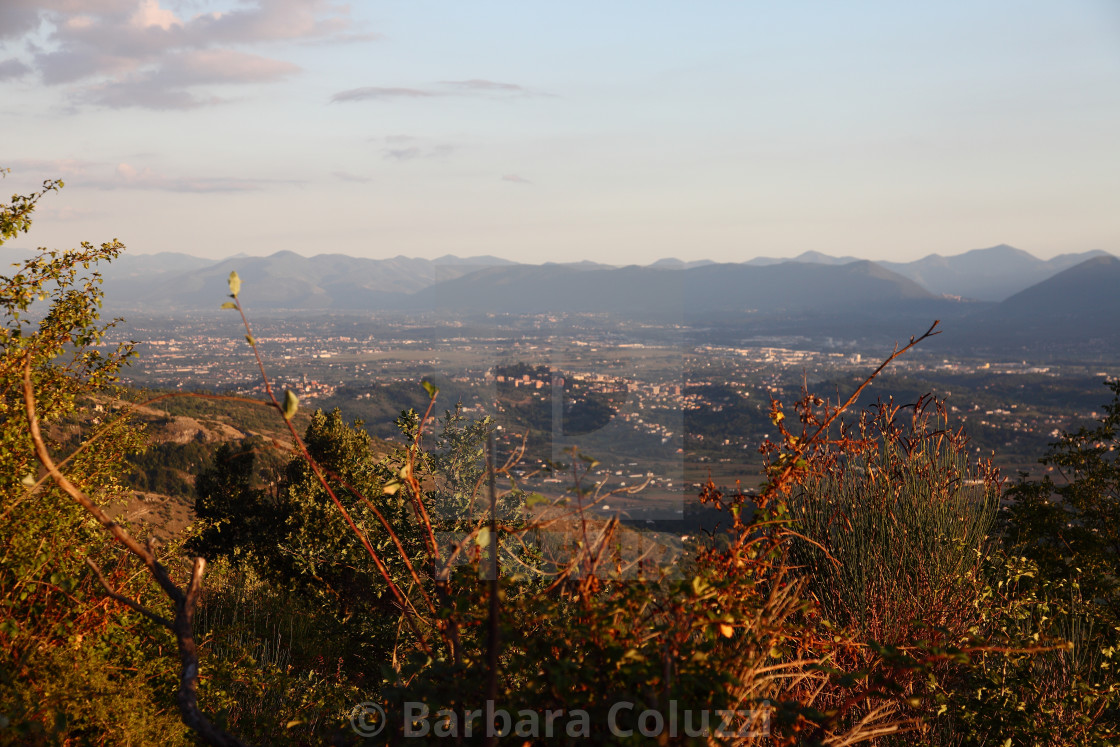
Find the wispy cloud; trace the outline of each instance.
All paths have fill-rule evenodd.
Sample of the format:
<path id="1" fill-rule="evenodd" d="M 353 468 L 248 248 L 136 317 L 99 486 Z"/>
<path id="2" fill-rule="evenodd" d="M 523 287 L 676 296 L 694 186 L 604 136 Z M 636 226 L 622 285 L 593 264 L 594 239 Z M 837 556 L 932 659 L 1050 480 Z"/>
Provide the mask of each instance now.
<path id="1" fill-rule="evenodd" d="M 69 86 L 76 102 L 116 107 L 141 107 L 159 109 L 184 109 L 227 100 L 211 91 L 212 87 L 263 83 L 280 80 L 299 71 L 293 63 L 241 51 L 243 46 L 279 42 L 337 42 L 374 39 L 374 35 L 356 32 L 347 7 L 329 0 L 249 0 L 233 11 L 198 14 L 190 17 L 181 13 L 184 3 L 161 5 L 159 0 L 1 0 L 0 5 L 0 38 L 17 39 L 45 29 L 45 46 L 27 45 L 32 54 L 0 70 L 22 75 L 33 68 L 47 85 Z"/>
<path id="2" fill-rule="evenodd" d="M 331 174 L 341 181 L 356 183 L 367 183 L 372 181 L 372 178 L 364 176 L 358 175 L 343 171 L 336 171 Z"/>
<path id="3" fill-rule="evenodd" d="M 61 178 L 80 187 L 111 190 L 128 189 L 158 190 L 185 193 L 223 193 L 260 191 L 273 186 L 304 184 L 302 180 L 234 177 L 214 177 L 164 174 L 147 167 L 138 167 L 125 161 L 116 164 L 75 159 L 11 159 L 6 165 L 10 167 L 14 176 L 36 180 Z"/>
<path id="4" fill-rule="evenodd" d="M 255 192 L 277 184 L 300 184 L 299 180 L 281 180 L 215 177 L 170 176 L 154 172 L 147 168 L 139 169 L 127 163 L 121 163 L 116 167 L 115 178 L 91 183 L 104 189 L 134 189 L 157 190 L 185 193 L 222 193 Z"/>
<path id="5" fill-rule="evenodd" d="M 423 156 L 423 151 L 418 147 L 409 147 L 407 148 L 388 148 L 383 151 L 383 156 L 389 160 L 396 160 L 400 161 L 411 160 Z"/>
<path id="6" fill-rule="evenodd" d="M 509 83 L 493 81 L 482 79 L 471 79 L 458 81 L 441 81 L 440 85 L 466 92 L 497 93 L 531 95 L 532 91 L 520 85 Z"/>
<path id="7" fill-rule="evenodd" d="M 474 96 L 490 98 L 505 98 L 546 95 L 517 84 L 480 79 L 470 79 L 458 81 L 442 81 L 436 84 L 437 88 L 391 87 L 374 86 L 351 89 L 334 94 L 330 99 L 332 103 L 377 100 L 386 100 L 408 98 L 424 98 L 454 96 Z"/>
<path id="8" fill-rule="evenodd" d="M 83 208 L 71 206 L 65 206 L 49 202 L 37 208 L 40 218 L 48 219 L 52 222 L 59 221 L 71 221 L 84 220 L 96 217 L 100 215 L 100 211 L 89 208 Z"/>
<path id="9" fill-rule="evenodd" d="M 13 174 L 38 180 L 53 179 L 57 178 L 68 179 L 79 176 L 83 176 L 104 165 L 80 159 L 64 158 L 62 159 L 12 159 L 3 165 L 12 169 Z"/>
<path id="10" fill-rule="evenodd" d="M 256 82 L 271 82 L 294 74 L 299 69 L 290 63 L 227 49 L 189 50 L 169 57 L 160 68 L 140 72 L 90 87 L 83 95 L 86 100 L 113 108 L 122 108 L 136 105 L 141 100 L 148 109 L 186 109 L 220 102 L 225 99 L 213 94 L 197 94 L 193 92 L 203 87 Z"/>
<path id="11" fill-rule="evenodd" d="M 407 98 L 425 98 L 440 95 L 435 93 L 418 89 L 398 87 L 362 87 L 347 90 L 334 94 L 331 98 L 332 103 L 359 101 L 368 100 L 381 100 Z"/>
<path id="12" fill-rule="evenodd" d="M 404 161 L 422 158 L 443 158 L 449 156 L 455 151 L 455 147 L 450 145 L 437 145 L 429 147 L 422 147 L 416 146 L 404 148 L 386 148 L 383 152 L 383 156 L 388 160 Z"/>
<path id="13" fill-rule="evenodd" d="M 531 181 L 517 174 L 505 174 L 501 176 L 501 180 L 522 185 L 532 185 Z"/>
<path id="14" fill-rule="evenodd" d="M 375 142 L 382 142 L 386 145 L 382 150 L 382 155 L 385 160 L 396 161 L 409 161 L 419 159 L 446 158 L 457 150 L 456 146 L 445 143 L 434 143 L 426 139 L 410 135 L 399 135 L 369 138 Z"/>

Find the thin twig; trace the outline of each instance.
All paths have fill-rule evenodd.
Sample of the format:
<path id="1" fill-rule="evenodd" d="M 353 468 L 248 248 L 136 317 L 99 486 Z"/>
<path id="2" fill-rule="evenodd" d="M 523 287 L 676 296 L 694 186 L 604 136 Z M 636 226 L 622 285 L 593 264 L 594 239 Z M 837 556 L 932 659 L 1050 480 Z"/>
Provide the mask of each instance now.
<path id="1" fill-rule="evenodd" d="M 497 535 L 495 471 L 494 457 L 495 451 L 493 431 L 488 434 L 487 465 L 490 506 L 490 564 L 488 626 L 487 675 L 487 701 L 492 704 L 497 701 L 498 691 L 498 664 L 500 640 L 498 558 L 498 539 Z M 487 728 L 486 745 L 497 745 L 497 736 L 492 728 Z"/>
<path id="2" fill-rule="evenodd" d="M 365 533 L 360 530 L 327 481 L 318 463 L 311 455 L 289 418 L 284 417 L 285 423 L 301 454 L 354 534 L 358 538 L 397 601 L 399 606 L 408 616 L 409 625 L 425 653 L 431 653 L 431 650 L 409 608 L 414 610 L 392 578 L 386 565 L 373 547 Z M 254 340 L 248 320 L 237 297 L 233 296 L 234 304 L 240 315 L 247 333 L 247 339 L 253 352 L 264 383 L 265 390 L 273 407 L 283 415 L 283 407 L 275 396 L 264 366 L 262 358 Z M 449 643 L 450 648 L 454 649 L 454 645 Z"/>
<path id="3" fill-rule="evenodd" d="M 151 619 L 158 624 L 170 630 L 174 628 L 171 621 L 155 613 L 131 599 L 114 591 L 103 575 L 99 566 L 90 558 L 86 558 L 85 562 L 94 572 L 98 580 L 106 592 L 108 597 L 120 602 Z"/>

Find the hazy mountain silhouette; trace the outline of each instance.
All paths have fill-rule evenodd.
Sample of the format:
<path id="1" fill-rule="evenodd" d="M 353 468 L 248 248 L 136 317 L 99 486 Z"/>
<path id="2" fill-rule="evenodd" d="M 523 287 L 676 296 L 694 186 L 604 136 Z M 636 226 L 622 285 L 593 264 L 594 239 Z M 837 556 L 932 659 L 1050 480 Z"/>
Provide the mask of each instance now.
<path id="1" fill-rule="evenodd" d="M 678 270 L 708 265 L 716 263 L 711 260 L 707 260 L 683 261 L 677 258 L 673 257 L 671 258 L 663 258 L 649 265 L 651 268 Z"/>
<path id="2" fill-rule="evenodd" d="M 1026 252 L 1007 245 L 999 245 L 994 247 L 979 249 L 948 257 L 932 254 L 916 261 L 904 263 L 879 262 L 885 267 L 913 280 L 934 293 L 955 295 L 987 301 L 1002 301 L 1010 296 L 1089 258 L 1106 254 L 1100 250 L 1076 254 L 1064 254 L 1049 260 L 1041 260 Z"/>
<path id="3" fill-rule="evenodd" d="M 788 258 L 758 257 L 747 261 L 742 264 L 757 266 L 764 266 L 794 262 L 795 263 L 807 263 L 833 265 L 841 265 L 862 260 L 853 256 L 836 257 L 815 251 L 807 251 L 795 257 Z"/>
<path id="4" fill-rule="evenodd" d="M 303 310 L 395 310 L 415 314 L 428 311 L 455 315 L 604 313 L 627 319 L 687 325 L 698 338 L 729 341 L 760 334 L 899 338 L 915 332 L 936 318 L 945 321 L 946 335 L 936 340 L 956 350 L 1004 351 L 1037 345 L 1057 353 L 1080 346 L 1120 349 L 1115 322 L 1120 316 L 1118 259 L 1098 251 L 1093 259 L 1071 253 L 1045 262 L 1006 245 L 949 257 L 929 256 L 912 263 L 878 263 L 807 253 L 793 260 L 722 264 L 664 259 L 647 266 L 614 267 L 593 262 L 525 266 L 490 256 L 463 258 L 448 255 L 435 260 L 402 257 L 375 260 L 328 253 L 308 258 L 292 252 L 215 261 L 183 254 L 125 255 L 104 269 L 107 306 L 116 311 L 216 310 L 226 298 L 228 273 L 235 269 L 243 279 L 242 299 L 250 311 Z M 943 298 L 943 294 L 985 299 L 1009 297 L 1001 303 L 965 303 Z"/>
<path id="5" fill-rule="evenodd" d="M 970 321 L 990 334 L 1007 336 L 1012 335 L 1018 340 L 1039 336 L 1060 335 L 1068 339 L 1084 341 L 1097 338 L 1120 339 L 1120 259 L 1105 254 L 1086 260 L 1010 297 L 997 305 L 979 311 L 969 317 Z"/>
<path id="6" fill-rule="evenodd" d="M 152 309 L 217 308 L 227 293 L 227 279 L 230 271 L 237 271 L 243 282 L 242 297 L 247 306 L 259 309 L 365 309 L 390 307 L 395 299 L 431 285 L 499 263 L 512 264 L 498 258 L 482 257 L 467 259 L 444 257 L 436 260 L 402 257 L 380 260 L 357 258 L 339 254 L 323 254 L 308 258 L 287 250 L 265 257 L 244 257 L 218 261 L 198 260 L 203 266 L 187 266 L 181 255 L 162 254 L 122 257 L 120 268 L 115 261 L 106 275 L 107 300 L 111 305 Z"/>
<path id="7" fill-rule="evenodd" d="M 859 261 L 839 266 L 789 263 L 759 267 L 736 264 L 709 264 L 678 271 L 635 266 L 612 269 L 579 269 L 557 265 L 488 268 L 429 287 L 411 296 L 407 305 L 412 308 L 484 313 L 606 313 L 635 318 L 651 317 L 701 319 L 710 315 L 745 314 L 773 315 L 831 310 L 868 311 L 911 301 L 937 298 L 913 282 L 868 261 Z"/>
<path id="8" fill-rule="evenodd" d="M 494 265 L 511 265 L 517 263 L 512 261 L 490 255 L 482 255 L 463 258 L 454 255 L 448 254 L 431 261 L 438 265 L 466 265 L 474 267 Z"/>

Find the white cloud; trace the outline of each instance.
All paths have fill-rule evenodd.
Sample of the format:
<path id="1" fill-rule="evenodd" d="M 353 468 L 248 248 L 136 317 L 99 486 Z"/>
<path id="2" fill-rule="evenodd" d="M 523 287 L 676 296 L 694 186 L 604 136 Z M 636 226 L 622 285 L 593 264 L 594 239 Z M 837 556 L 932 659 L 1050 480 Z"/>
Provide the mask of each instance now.
<path id="1" fill-rule="evenodd" d="M 68 85 L 75 101 L 115 107 L 186 108 L 221 102 L 223 98 L 206 89 L 211 86 L 260 83 L 278 80 L 298 71 L 298 67 L 286 61 L 247 53 L 241 48 L 267 42 L 332 42 L 373 38 L 354 31 L 348 8 L 328 0 L 253 0 L 228 12 L 188 16 L 166 5 L 169 0 L 121 0 L 0 0 L 0 38 L 16 38 L 45 30 L 45 46 L 28 44 L 35 52 L 0 69 L 0 79 L 26 73 L 31 66 L 47 85 Z"/>
<path id="2" fill-rule="evenodd" d="M 132 26 L 143 29 L 157 27 L 165 31 L 169 30 L 174 26 L 183 26 L 183 22 L 171 10 L 160 8 L 158 0 L 143 0 L 130 20 Z"/>
<path id="3" fill-rule="evenodd" d="M 167 56 L 162 66 L 121 75 L 110 80 L 87 87 L 82 94 L 82 100 L 113 108 L 136 106 L 138 101 L 150 109 L 186 109 L 219 103 L 225 100 L 213 94 L 195 94 L 200 89 L 207 89 L 216 85 L 235 85 L 256 82 L 271 82 L 296 73 L 299 67 L 286 62 L 226 49 L 190 50 Z"/>

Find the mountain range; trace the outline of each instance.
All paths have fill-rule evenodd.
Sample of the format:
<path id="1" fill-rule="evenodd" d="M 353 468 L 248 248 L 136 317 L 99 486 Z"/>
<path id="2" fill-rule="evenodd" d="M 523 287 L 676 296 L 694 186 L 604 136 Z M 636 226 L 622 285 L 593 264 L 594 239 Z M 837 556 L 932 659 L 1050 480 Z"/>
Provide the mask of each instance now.
<path id="1" fill-rule="evenodd" d="M 741 263 L 663 259 L 646 266 L 617 267 L 593 262 L 522 265 L 491 256 L 467 257 L 364 259 L 334 253 L 308 257 L 286 251 L 269 256 L 206 260 L 184 254 L 124 255 L 104 270 L 107 304 L 112 310 L 149 312 L 216 309 L 225 298 L 227 276 L 235 269 L 243 279 L 242 302 L 253 312 L 365 311 L 390 310 L 411 314 L 430 312 L 459 315 L 520 314 L 600 314 L 714 330 L 717 335 L 786 334 L 905 336 L 924 321 L 939 318 L 957 328 L 955 339 L 983 349 L 1029 345 L 1033 341 L 1051 347 L 1086 345 L 1120 353 L 1120 293 L 1120 259 L 1099 250 L 1042 260 L 1014 247 L 1002 245 L 951 256 L 931 255 L 909 263 L 877 262 L 810 252 L 789 260 L 759 258 Z"/>
<path id="2" fill-rule="evenodd" d="M 1059 255 L 1049 260 L 1041 260 L 1026 252 L 1007 245 L 999 245 L 986 249 L 979 249 L 948 257 L 932 254 L 910 263 L 878 262 L 883 266 L 913 280 L 934 293 L 953 295 L 985 301 L 1001 301 L 1064 270 L 1097 256 L 1109 256 L 1103 251 Z"/>
<path id="3" fill-rule="evenodd" d="M 267 257 L 239 256 L 224 260 L 208 260 L 181 253 L 122 256 L 104 271 L 108 297 L 126 308 L 211 308 L 214 287 L 221 289 L 230 270 L 238 270 L 258 308 L 305 308 L 368 309 L 389 306 L 374 297 L 397 299 L 480 271 L 484 274 L 473 281 L 476 285 L 486 278 L 501 285 L 511 284 L 516 277 L 561 284 L 571 271 L 594 272 L 620 271 L 620 275 L 664 285 L 665 279 L 642 270 L 691 272 L 718 264 L 709 260 L 684 261 L 673 258 L 661 259 L 645 267 L 619 267 L 593 262 L 522 265 L 493 256 L 459 257 L 448 255 L 432 260 L 399 256 L 388 259 L 367 259 L 332 253 L 308 257 L 283 250 Z M 1001 245 L 950 256 L 934 254 L 908 263 L 881 261 L 870 263 L 916 284 L 934 296 L 949 296 L 996 303 L 1095 256 L 1111 256 L 1099 250 L 1042 260 L 1014 247 Z M 866 262 L 851 256 L 835 257 L 817 252 L 808 252 L 791 259 L 760 257 L 741 263 L 721 263 L 713 278 L 728 271 L 741 281 L 767 276 L 773 266 L 806 265 L 838 267 Z M 424 295 L 426 299 L 440 296 L 438 290 Z M 577 295 L 586 301 L 588 291 Z M 755 268 L 761 275 L 744 269 Z"/>
<path id="4" fill-rule="evenodd" d="M 207 260 L 183 254 L 123 255 L 102 271 L 106 296 L 110 304 L 118 307 L 151 311 L 214 308 L 214 299 L 223 297 L 229 272 L 236 271 L 246 280 L 243 296 L 246 304 L 258 309 L 356 309 L 391 308 L 397 299 L 427 287 L 489 267 L 515 265 L 509 261 L 493 257 L 458 258 L 450 255 L 434 260 L 404 257 L 376 260 L 337 254 L 324 254 L 308 258 L 290 251 L 282 251 L 266 257 L 235 257 L 224 260 Z"/>

